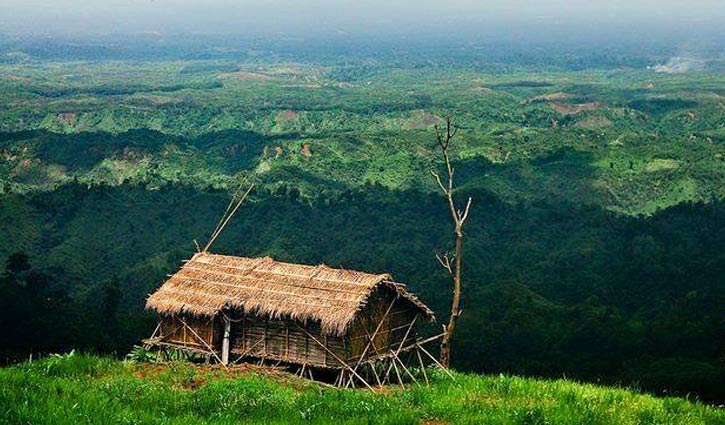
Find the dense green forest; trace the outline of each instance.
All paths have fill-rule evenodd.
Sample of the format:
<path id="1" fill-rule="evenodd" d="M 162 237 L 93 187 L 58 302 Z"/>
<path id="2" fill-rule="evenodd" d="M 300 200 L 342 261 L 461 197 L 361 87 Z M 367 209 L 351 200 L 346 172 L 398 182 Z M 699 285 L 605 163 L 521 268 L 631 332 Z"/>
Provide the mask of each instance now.
<path id="1" fill-rule="evenodd" d="M 391 273 L 421 296 L 444 321 L 449 303 L 450 285 L 434 254 L 451 247 L 446 208 L 428 171 L 438 166 L 432 126 L 449 113 L 460 128 L 454 154 L 458 196 L 474 196 L 474 209 L 467 229 L 464 272 L 464 311 L 454 343 L 454 367 L 467 371 L 562 377 L 631 385 L 658 392 L 690 393 L 711 400 L 724 400 L 725 247 L 725 80 L 718 60 L 702 71 L 681 74 L 659 73 L 645 67 L 667 60 L 655 53 L 651 57 L 589 58 L 575 65 L 568 60 L 491 62 L 482 58 L 425 60 L 423 56 L 314 58 L 314 51 L 298 57 L 189 58 L 87 57 L 88 52 L 65 52 L 65 58 L 48 57 L 26 45 L 0 42 L 0 168 L 0 328 L 5 329 L 0 355 L 7 362 L 73 348 L 122 355 L 153 329 L 154 318 L 143 312 L 144 299 L 208 237 L 241 179 L 257 182 L 255 191 L 213 248 L 218 252 Z"/>

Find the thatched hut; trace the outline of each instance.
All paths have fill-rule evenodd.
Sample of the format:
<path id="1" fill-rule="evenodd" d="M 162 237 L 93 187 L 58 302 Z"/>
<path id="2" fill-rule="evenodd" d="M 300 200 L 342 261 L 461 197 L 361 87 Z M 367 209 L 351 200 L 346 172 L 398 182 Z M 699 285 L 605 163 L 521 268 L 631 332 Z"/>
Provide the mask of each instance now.
<path id="1" fill-rule="evenodd" d="M 391 357 L 417 346 L 416 324 L 434 319 L 432 311 L 388 274 L 373 274 L 327 267 L 284 263 L 268 258 L 244 258 L 199 252 L 176 272 L 147 300 L 147 308 L 156 311 L 160 317 L 156 330 L 150 339 L 144 341 L 147 346 L 185 350 L 205 354 L 223 364 L 252 359 L 319 368 L 345 370 L 355 374 L 354 367 Z"/>

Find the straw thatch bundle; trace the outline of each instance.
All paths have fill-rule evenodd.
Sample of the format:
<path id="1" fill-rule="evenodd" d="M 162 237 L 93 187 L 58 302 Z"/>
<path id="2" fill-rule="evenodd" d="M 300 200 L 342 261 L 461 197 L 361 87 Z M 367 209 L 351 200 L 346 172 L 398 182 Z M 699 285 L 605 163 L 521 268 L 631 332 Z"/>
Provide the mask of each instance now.
<path id="1" fill-rule="evenodd" d="M 377 288 L 386 287 L 394 291 L 403 299 L 408 301 L 426 317 L 433 318 L 433 313 L 401 284 L 393 282 L 389 274 L 374 274 L 331 268 L 324 265 L 313 266 L 278 262 L 268 257 L 260 258 L 247 258 L 219 255 L 202 252 L 196 254 L 156 292 L 148 298 L 146 307 L 164 315 L 187 314 L 198 316 L 214 316 L 224 309 L 242 309 L 247 313 L 276 319 L 287 318 L 303 321 L 319 321 L 324 333 L 343 335 L 359 310 L 365 306 L 370 295 Z"/>

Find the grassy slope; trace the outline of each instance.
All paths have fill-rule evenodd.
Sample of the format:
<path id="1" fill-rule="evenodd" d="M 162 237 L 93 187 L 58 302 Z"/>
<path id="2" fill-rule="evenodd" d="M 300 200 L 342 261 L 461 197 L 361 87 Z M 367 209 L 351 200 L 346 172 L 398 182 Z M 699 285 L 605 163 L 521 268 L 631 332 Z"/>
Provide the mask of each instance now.
<path id="1" fill-rule="evenodd" d="M 214 368 L 197 368 L 186 364 L 156 365 L 141 365 L 84 355 L 69 355 L 0 369 L 0 421 L 4 423 L 62 424 L 79 423 L 320 423 L 528 423 L 704 424 L 725 423 L 725 411 L 677 398 L 657 398 L 627 390 L 585 385 L 565 380 L 547 381 L 501 376 L 456 375 L 455 382 L 432 370 L 433 384 L 426 388 L 387 389 L 384 394 L 373 394 L 367 391 L 329 389 L 280 373 L 268 377 L 249 371 L 235 371 L 231 375 Z"/>

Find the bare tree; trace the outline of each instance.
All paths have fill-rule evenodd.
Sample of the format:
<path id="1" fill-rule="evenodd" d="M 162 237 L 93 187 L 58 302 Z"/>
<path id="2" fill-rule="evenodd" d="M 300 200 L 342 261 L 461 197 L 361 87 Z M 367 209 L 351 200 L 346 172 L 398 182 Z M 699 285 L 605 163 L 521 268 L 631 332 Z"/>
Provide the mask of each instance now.
<path id="1" fill-rule="evenodd" d="M 444 325 L 444 333 L 440 350 L 440 361 L 443 366 L 448 367 L 450 363 L 450 346 L 454 330 L 462 310 L 460 306 L 462 285 L 461 283 L 462 247 L 464 234 L 463 229 L 468 218 L 473 199 L 469 197 L 463 210 L 457 208 L 453 198 L 453 183 L 454 169 L 451 165 L 449 152 L 450 144 L 457 131 L 452 124 L 452 117 L 448 116 L 446 120 L 445 131 L 437 123 L 435 127 L 436 138 L 446 167 L 447 181 L 443 181 L 438 173 L 430 170 L 449 206 L 453 227 L 455 240 L 453 257 L 449 257 L 448 253 L 435 255 L 437 259 L 446 271 L 451 275 L 453 283 L 453 293 L 450 318 L 447 325 Z"/>

